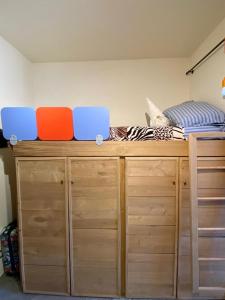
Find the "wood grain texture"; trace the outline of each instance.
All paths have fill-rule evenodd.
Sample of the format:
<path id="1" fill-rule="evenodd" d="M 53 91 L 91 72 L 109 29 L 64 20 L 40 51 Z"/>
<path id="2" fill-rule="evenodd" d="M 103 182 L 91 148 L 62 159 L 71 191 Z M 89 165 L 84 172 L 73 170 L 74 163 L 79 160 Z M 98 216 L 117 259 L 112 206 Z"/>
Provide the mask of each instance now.
<path id="1" fill-rule="evenodd" d="M 117 295 L 118 257 L 118 234 L 117 230 L 101 229 L 73 229 L 73 236 L 74 243 L 73 250 L 73 258 L 74 264 L 73 266 L 75 274 L 74 289 L 75 294 L 84 295 Z"/>
<path id="2" fill-rule="evenodd" d="M 25 281 L 24 292 L 40 293 L 47 293 L 63 295 L 68 295 L 67 284 L 66 268 L 64 266 L 34 265 L 24 265 L 24 271 Z"/>
<path id="3" fill-rule="evenodd" d="M 126 158 L 126 213 L 127 235 L 126 239 L 127 247 L 126 261 L 127 277 L 126 293 L 127 297 L 145 297 L 149 298 L 154 297 L 175 297 L 176 293 L 176 262 L 177 252 L 176 248 L 177 230 L 177 211 L 178 175 L 177 168 L 178 164 L 176 159 L 167 158 Z"/>
<path id="4" fill-rule="evenodd" d="M 175 245 L 175 226 L 145 226 L 144 228 L 141 226 L 134 226 L 130 225 L 128 229 L 128 253 L 161 254 L 174 254 L 175 252 L 174 243 Z"/>
<path id="5" fill-rule="evenodd" d="M 21 142 L 18 142 L 16 146 L 13 147 L 13 152 L 14 156 L 55 156 L 74 157 L 78 156 L 82 157 L 91 157 L 95 156 L 98 157 L 109 156 L 113 157 L 140 156 L 187 156 L 188 154 L 188 143 L 185 141 L 119 141 L 105 141 L 102 145 L 98 146 L 95 141 L 62 141 L 58 142 L 50 141 L 25 141 Z"/>
<path id="6" fill-rule="evenodd" d="M 120 264 L 120 280 L 121 296 L 125 297 L 126 291 L 126 212 L 125 191 L 125 160 L 124 158 L 120 158 L 120 225 L 119 229 L 120 239 L 120 251 L 121 255 Z"/>
<path id="7" fill-rule="evenodd" d="M 184 157 L 180 162 L 180 189 L 179 212 L 180 217 L 179 224 L 179 246 L 178 269 L 178 287 L 177 294 L 180 299 L 197 299 L 203 297 L 203 296 L 212 298 L 223 297 L 215 292 L 217 291 L 212 292 L 204 291 L 199 292 L 199 296 L 195 296 L 192 294 L 191 261 L 191 250 L 190 221 L 190 194 L 189 183 L 188 160 Z M 199 252 L 199 257 L 206 258 L 219 257 L 224 258 L 225 234 L 220 231 L 216 231 L 214 232 L 201 232 L 201 236 L 198 238 Z M 219 225 L 224 225 L 224 212 L 225 202 L 213 200 L 214 201 L 202 201 L 199 203 L 200 207 L 198 213 L 199 223 L 203 226 L 211 227 L 210 226 L 220 227 Z M 225 192 L 219 183 L 217 188 L 208 188 L 208 185 L 204 183 L 204 178 L 202 177 L 203 188 L 198 190 L 198 195 L 207 197 L 215 195 L 220 196 L 225 196 Z M 206 157 L 197 162 L 199 166 L 223 166 L 225 162 L 225 157 L 218 158 Z M 211 170 L 207 171 L 212 179 L 213 173 L 217 176 L 218 171 L 215 172 Z M 216 274 L 216 269 L 210 271 L 215 273 L 215 279 L 219 274 Z"/>
<path id="8" fill-rule="evenodd" d="M 216 208 L 216 201 L 213 200 L 212 207 L 201 206 L 203 205 L 199 201 L 198 188 L 205 189 L 203 188 L 212 189 L 223 189 L 225 183 L 224 168 L 220 169 L 218 167 L 204 168 L 198 166 L 199 147 L 198 139 L 204 137 L 212 139 L 219 137 L 225 138 L 225 133 L 218 132 L 220 133 L 213 133 L 191 134 L 189 137 L 189 164 L 191 204 L 191 225 L 192 257 L 192 283 L 193 293 L 198 295 L 202 288 L 205 292 L 214 290 L 215 294 L 225 290 L 225 282 L 224 278 L 225 264 L 225 260 L 217 255 L 209 258 L 203 257 L 199 257 L 199 237 L 203 233 L 213 233 L 218 226 L 223 227 L 217 231 L 225 232 L 223 224 L 223 216 L 224 210 L 221 206 L 222 202 L 219 201 Z M 200 228 L 204 226 L 208 228 Z"/>
<path id="9" fill-rule="evenodd" d="M 29 158 L 21 159 L 17 159 L 17 176 L 19 208 L 18 206 L 21 262 L 22 266 L 21 272 L 24 291 L 39 293 L 69 294 L 69 281 L 68 240 L 68 215 L 67 191 L 67 179 L 65 159 L 37 159 Z"/>
<path id="10" fill-rule="evenodd" d="M 95 158 L 72 158 L 69 160 L 70 168 L 70 192 L 71 226 L 72 279 L 72 295 L 81 296 L 117 296 L 121 294 L 121 246 L 120 237 L 121 233 L 120 206 L 120 163 L 119 158 Z"/>
<path id="11" fill-rule="evenodd" d="M 175 255 L 163 254 L 138 254 L 128 253 L 128 272 L 129 276 L 127 282 L 127 297 L 141 297 L 145 298 L 154 297 L 160 297 L 165 298 L 173 296 L 174 280 L 174 265 Z"/>

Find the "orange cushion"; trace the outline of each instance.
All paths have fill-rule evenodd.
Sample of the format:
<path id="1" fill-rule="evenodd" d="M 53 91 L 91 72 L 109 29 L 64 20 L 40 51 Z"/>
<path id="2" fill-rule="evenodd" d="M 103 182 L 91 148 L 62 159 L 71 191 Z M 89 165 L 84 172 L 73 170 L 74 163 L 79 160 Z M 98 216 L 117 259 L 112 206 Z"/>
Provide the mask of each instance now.
<path id="1" fill-rule="evenodd" d="M 41 107 L 36 110 L 37 122 L 38 132 L 38 136 L 40 140 L 72 140 L 73 138 L 73 126 L 72 111 L 70 108 L 62 107 Z"/>

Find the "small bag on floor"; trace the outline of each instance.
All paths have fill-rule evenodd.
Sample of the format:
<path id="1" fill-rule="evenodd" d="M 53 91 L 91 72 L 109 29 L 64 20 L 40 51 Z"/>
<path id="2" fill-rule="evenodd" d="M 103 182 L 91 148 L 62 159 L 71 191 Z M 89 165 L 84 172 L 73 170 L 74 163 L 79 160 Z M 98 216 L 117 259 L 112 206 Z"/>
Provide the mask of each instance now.
<path id="1" fill-rule="evenodd" d="M 19 274 L 19 261 L 18 240 L 18 235 L 17 224 L 15 221 L 4 227 L 2 232 L 0 235 L 1 246 L 2 258 L 4 270 L 5 273 L 9 275 L 15 275 Z"/>

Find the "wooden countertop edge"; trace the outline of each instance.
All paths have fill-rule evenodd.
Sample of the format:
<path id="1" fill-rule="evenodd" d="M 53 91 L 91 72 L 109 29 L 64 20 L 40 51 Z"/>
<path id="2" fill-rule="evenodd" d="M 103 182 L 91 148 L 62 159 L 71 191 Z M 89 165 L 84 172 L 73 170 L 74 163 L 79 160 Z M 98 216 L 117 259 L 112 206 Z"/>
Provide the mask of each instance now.
<path id="1" fill-rule="evenodd" d="M 178 157 L 183 157 L 188 156 L 188 141 L 183 141 L 172 140 L 168 141 L 106 141 L 100 146 L 96 145 L 95 141 L 21 141 L 12 147 L 13 155 L 17 157 L 40 157 L 44 156 L 48 157 L 89 156 L 98 156 L 107 157 L 118 156 L 122 157 L 129 156 L 159 156 L 167 157 L 171 156 Z M 199 141 L 198 152 L 199 156 L 225 156 L 225 140 L 217 140 L 211 141 Z"/>

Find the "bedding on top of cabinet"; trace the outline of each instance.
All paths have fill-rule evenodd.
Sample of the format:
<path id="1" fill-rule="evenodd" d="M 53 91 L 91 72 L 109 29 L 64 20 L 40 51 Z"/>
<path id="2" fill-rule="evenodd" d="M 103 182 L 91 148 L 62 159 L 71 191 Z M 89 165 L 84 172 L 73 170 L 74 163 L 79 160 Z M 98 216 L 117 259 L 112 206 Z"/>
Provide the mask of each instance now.
<path id="1" fill-rule="evenodd" d="M 110 135 L 109 140 L 118 141 L 133 141 L 164 140 L 184 140 L 184 136 L 183 129 L 177 126 L 154 127 L 153 127 L 129 126 L 131 127 L 110 127 Z"/>

